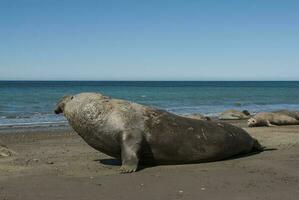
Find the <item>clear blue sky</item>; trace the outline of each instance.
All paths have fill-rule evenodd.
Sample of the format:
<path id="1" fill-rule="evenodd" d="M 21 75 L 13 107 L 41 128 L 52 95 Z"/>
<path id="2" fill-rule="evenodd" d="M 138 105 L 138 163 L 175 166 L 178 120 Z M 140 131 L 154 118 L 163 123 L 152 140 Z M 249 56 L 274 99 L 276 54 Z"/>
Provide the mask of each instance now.
<path id="1" fill-rule="evenodd" d="M 157 1 L 151 0 L 143 1 L 115 0 L 100 1 L 84 0 L 80 1 L 72 0 L 0 0 L 0 80 L 136 80 L 299 80 L 299 1 L 283 0 L 238 0 L 234 1 L 224 0 L 215 1 L 211 0 L 201 1 L 181 0 Z"/>

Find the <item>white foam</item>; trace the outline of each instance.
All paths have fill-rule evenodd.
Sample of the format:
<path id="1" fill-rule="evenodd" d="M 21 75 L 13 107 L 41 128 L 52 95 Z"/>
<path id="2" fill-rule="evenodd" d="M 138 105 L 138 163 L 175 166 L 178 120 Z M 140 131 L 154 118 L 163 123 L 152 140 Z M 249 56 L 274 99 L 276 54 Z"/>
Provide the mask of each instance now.
<path id="1" fill-rule="evenodd" d="M 7 127 L 21 127 L 36 126 L 54 125 L 60 125 L 67 124 L 67 121 L 62 121 L 58 122 L 36 122 L 26 123 L 22 123 L 6 124 L 0 124 L 0 128 Z"/>

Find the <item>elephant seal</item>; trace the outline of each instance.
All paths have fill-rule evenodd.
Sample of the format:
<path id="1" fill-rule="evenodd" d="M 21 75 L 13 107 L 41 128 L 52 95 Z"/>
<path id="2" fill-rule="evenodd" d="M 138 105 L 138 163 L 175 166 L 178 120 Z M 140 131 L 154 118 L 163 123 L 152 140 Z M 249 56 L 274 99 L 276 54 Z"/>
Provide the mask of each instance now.
<path id="1" fill-rule="evenodd" d="M 239 111 L 232 109 L 228 110 L 227 110 L 223 112 L 219 115 L 219 119 L 224 120 L 235 120 L 244 119 L 248 119 L 250 118 L 250 114 L 247 110 Z"/>
<path id="2" fill-rule="evenodd" d="M 284 114 L 276 113 L 264 112 L 263 112 L 256 114 L 256 115 L 248 120 L 248 125 L 249 127 L 266 126 L 270 127 L 274 126 L 287 125 L 298 125 L 299 123 L 299 121 L 292 117 L 288 116 Z"/>
<path id="3" fill-rule="evenodd" d="M 278 111 L 273 111 L 273 113 L 283 114 L 296 119 L 299 120 L 299 112 L 292 111 L 288 110 L 276 110 Z"/>
<path id="4" fill-rule="evenodd" d="M 97 93 L 82 93 L 72 96 L 66 96 L 59 101 L 55 110 L 56 114 L 63 113 L 74 130 L 92 147 L 112 157 L 121 159 L 122 165 L 120 169 L 122 173 L 136 172 L 139 164 L 178 164 L 202 162 L 222 160 L 229 158 L 235 155 L 244 154 L 254 151 L 260 151 L 264 148 L 244 130 L 226 123 L 219 123 L 188 118 L 180 116 L 164 111 L 118 99 L 112 99 Z"/>
<path id="5" fill-rule="evenodd" d="M 192 113 L 194 114 L 184 115 L 182 116 L 185 117 L 195 119 L 202 120 L 211 121 L 211 118 L 203 115 L 199 113 Z"/>

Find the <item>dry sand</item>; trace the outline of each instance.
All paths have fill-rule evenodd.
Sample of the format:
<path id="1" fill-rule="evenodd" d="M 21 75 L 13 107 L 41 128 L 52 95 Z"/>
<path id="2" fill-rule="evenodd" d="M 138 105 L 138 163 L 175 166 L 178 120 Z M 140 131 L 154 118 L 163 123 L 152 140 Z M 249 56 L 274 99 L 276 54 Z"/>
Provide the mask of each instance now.
<path id="1" fill-rule="evenodd" d="M 118 174 L 119 162 L 91 148 L 78 136 L 68 128 L 29 128 L 17 129 L 13 128 L 0 131 L 0 139 L 10 148 L 17 152 L 16 156 L 5 158 L 0 158 L 0 200 L 45 200 L 70 199 L 74 200 L 95 199 L 112 200 L 123 199 L 146 199 L 150 200 L 161 199 L 227 199 L 231 200 L 274 199 L 280 200 L 299 199 L 299 126 L 245 128 L 250 134 L 258 139 L 261 143 L 269 148 L 276 148 L 277 150 L 266 151 L 258 154 L 223 161 L 197 164 L 183 165 L 159 166 L 144 168 L 137 173 L 129 174 Z M 245 127 L 245 122 L 228 121 L 241 127 Z"/>

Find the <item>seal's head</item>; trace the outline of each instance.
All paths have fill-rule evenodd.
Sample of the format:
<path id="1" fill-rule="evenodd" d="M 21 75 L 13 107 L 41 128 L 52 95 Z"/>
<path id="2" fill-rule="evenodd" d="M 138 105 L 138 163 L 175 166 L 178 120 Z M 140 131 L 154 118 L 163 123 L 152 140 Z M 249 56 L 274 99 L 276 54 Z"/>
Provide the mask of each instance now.
<path id="1" fill-rule="evenodd" d="M 206 121 L 211 121 L 213 120 L 209 117 L 205 116 Z"/>
<path id="2" fill-rule="evenodd" d="M 248 119 L 247 123 L 249 127 L 253 127 L 257 125 L 257 120 L 253 118 L 249 118 L 251 119 Z"/>
<path id="3" fill-rule="evenodd" d="M 250 114 L 248 110 L 243 110 L 242 113 L 248 116 L 250 115 Z"/>
<path id="4" fill-rule="evenodd" d="M 54 114 L 59 114 L 64 112 L 64 110 L 66 103 L 73 99 L 73 96 L 71 95 L 67 95 L 69 96 L 65 96 L 62 98 L 61 99 L 57 104 L 54 112 L 56 113 Z"/>

